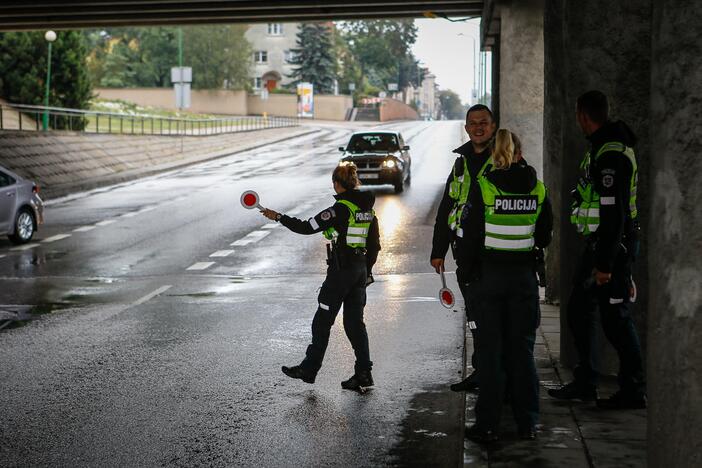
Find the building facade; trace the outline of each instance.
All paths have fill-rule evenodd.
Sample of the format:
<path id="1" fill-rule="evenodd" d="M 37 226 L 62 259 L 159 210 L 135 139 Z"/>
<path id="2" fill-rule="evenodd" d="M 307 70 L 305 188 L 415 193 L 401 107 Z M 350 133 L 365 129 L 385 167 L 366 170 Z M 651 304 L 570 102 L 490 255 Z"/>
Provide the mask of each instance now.
<path id="1" fill-rule="evenodd" d="M 262 24 L 251 24 L 245 35 L 246 39 L 250 42 L 253 50 L 251 73 L 250 77 L 253 90 L 258 94 L 264 87 L 270 91 L 293 81 L 288 75 L 292 72 L 293 67 L 290 63 L 293 57 L 293 50 L 296 46 L 296 38 L 299 28 L 299 23 L 264 23 Z"/>

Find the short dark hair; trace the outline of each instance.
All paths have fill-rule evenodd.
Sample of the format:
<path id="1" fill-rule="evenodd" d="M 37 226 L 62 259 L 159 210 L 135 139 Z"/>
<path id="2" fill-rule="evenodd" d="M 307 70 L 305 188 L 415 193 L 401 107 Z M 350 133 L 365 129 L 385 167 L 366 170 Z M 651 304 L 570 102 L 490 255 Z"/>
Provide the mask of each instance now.
<path id="1" fill-rule="evenodd" d="M 605 94 L 597 90 L 591 90 L 577 97 L 576 106 L 576 110 L 585 114 L 594 122 L 599 124 L 603 124 L 609 119 L 609 107 L 607 97 Z"/>
<path id="2" fill-rule="evenodd" d="M 489 114 L 492 120 L 494 121 L 494 117 L 492 111 L 486 105 L 480 104 L 475 104 L 469 108 L 466 114 L 466 121 L 467 121 L 471 112 L 482 111 L 487 111 Z"/>

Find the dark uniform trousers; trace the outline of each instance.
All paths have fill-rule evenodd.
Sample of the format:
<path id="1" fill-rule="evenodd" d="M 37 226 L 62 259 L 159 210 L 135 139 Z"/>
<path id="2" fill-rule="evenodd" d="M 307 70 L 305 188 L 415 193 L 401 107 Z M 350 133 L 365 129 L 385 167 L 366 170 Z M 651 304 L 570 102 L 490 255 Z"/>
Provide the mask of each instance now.
<path id="1" fill-rule="evenodd" d="M 363 312 L 366 301 L 366 292 L 365 285 L 367 277 L 365 255 L 352 255 L 342 263 L 341 268 L 330 266 L 318 297 L 318 307 L 312 323 L 312 343 L 307 347 L 306 356 L 301 365 L 306 368 L 316 372 L 321 368 L 326 349 L 328 345 L 331 328 L 342 305 L 344 306 L 343 321 L 345 332 L 353 348 L 356 357 L 355 370 L 369 370 L 373 367 L 370 358 L 368 337 L 363 318 Z"/>
<path id="2" fill-rule="evenodd" d="M 578 383 L 593 385 L 597 385 L 597 351 L 596 340 L 597 320 L 596 313 L 598 309 L 603 330 L 605 335 L 617 352 L 620 362 L 618 378 L 621 390 L 630 395 L 642 395 L 645 391 L 645 385 L 640 343 L 634 324 L 629 313 L 631 266 L 630 256 L 621 247 L 615 262 L 610 282 L 599 287 L 594 283 L 592 273 L 595 263 L 593 242 L 589 242 L 577 268 L 567 310 L 569 327 L 573 335 L 579 358 L 579 363 L 575 370 L 575 379 Z"/>
<path id="3" fill-rule="evenodd" d="M 456 276 L 461 294 L 464 300 L 466 318 L 468 321 L 475 320 L 475 306 L 472 294 L 473 288 L 470 284 L 465 272 L 465 268 L 459 263 L 457 266 Z M 475 331 L 474 329 L 470 329 L 473 340 L 473 352 L 471 356 L 471 364 L 475 372 L 478 368 L 477 353 L 477 347 Z"/>
<path id="4" fill-rule="evenodd" d="M 529 265 L 517 265 L 489 264 L 485 261 L 481 278 L 469 286 L 475 301 L 476 335 L 479 352 L 477 357 L 480 374 L 480 389 L 476 407 L 477 425 L 484 430 L 498 430 L 505 390 L 509 396 L 515 421 L 520 429 L 530 428 L 538 423 L 539 405 L 538 399 L 539 385 L 533 355 L 535 335 L 540 319 L 539 301 L 537 280 L 533 267 Z"/>

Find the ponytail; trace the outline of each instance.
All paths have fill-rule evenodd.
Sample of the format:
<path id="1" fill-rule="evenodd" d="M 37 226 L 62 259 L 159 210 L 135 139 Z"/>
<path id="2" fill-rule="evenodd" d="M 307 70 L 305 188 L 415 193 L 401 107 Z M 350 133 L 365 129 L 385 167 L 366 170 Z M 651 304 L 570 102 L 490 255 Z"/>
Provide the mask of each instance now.
<path id="1" fill-rule="evenodd" d="M 498 129 L 496 135 L 493 146 L 492 156 L 494 167 L 497 169 L 508 169 L 514 161 L 515 148 L 515 144 L 510 131 L 505 129 Z"/>
<path id="2" fill-rule="evenodd" d="M 357 173 L 357 166 L 352 162 L 342 162 L 333 170 L 332 180 L 339 183 L 345 190 L 352 190 L 357 188 L 360 184 Z"/>

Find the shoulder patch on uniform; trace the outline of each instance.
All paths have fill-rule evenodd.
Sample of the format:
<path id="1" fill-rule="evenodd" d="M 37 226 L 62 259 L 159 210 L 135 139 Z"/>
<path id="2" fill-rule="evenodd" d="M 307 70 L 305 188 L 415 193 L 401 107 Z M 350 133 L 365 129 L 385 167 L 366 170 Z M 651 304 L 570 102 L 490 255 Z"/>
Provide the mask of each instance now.
<path id="1" fill-rule="evenodd" d="M 331 214 L 330 210 L 325 210 L 320 214 L 320 218 L 324 221 L 328 221 L 332 216 L 332 212 Z"/>
<path id="2" fill-rule="evenodd" d="M 602 183 L 604 187 L 611 188 L 614 184 L 614 176 L 610 174 L 605 174 L 602 179 Z"/>

